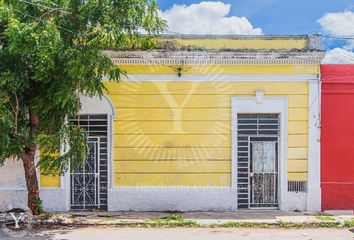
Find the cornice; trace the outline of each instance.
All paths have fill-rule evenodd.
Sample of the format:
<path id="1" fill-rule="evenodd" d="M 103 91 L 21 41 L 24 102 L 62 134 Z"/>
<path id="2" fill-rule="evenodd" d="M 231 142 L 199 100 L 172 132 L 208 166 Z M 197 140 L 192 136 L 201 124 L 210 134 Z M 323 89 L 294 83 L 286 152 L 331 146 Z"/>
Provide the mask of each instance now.
<path id="1" fill-rule="evenodd" d="M 265 65 L 263 64 L 273 65 L 319 65 L 324 57 L 325 51 L 233 51 L 227 52 L 195 51 L 191 52 L 177 51 L 149 51 L 151 52 L 143 51 L 104 51 L 112 60 L 117 65 Z"/>

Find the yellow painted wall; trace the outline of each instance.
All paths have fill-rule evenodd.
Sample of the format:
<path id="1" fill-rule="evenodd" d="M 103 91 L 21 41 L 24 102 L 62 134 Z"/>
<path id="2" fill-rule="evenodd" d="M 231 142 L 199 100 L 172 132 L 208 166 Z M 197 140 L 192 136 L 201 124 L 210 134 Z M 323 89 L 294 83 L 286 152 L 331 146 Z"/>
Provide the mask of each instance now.
<path id="1" fill-rule="evenodd" d="M 270 74 L 318 74 L 318 65 L 194 65 L 192 66 L 185 67 L 183 73 L 186 74 L 210 74 L 208 75 L 217 74 L 249 74 L 253 75 Z M 127 72 L 127 73 L 132 74 L 176 74 L 175 69 L 181 66 L 167 65 L 120 65 L 119 67 Z"/>
<path id="2" fill-rule="evenodd" d="M 40 186 L 46 188 L 44 187 L 51 188 L 59 188 L 60 186 L 60 176 L 58 175 L 45 175 L 41 174 L 40 177 Z"/>
<path id="3" fill-rule="evenodd" d="M 159 39 L 158 43 L 168 42 L 178 48 L 185 47 L 209 49 L 209 50 L 232 49 L 254 49 L 258 50 L 265 49 L 272 49 L 276 50 L 281 49 L 285 50 L 298 49 L 306 49 L 308 46 L 308 37 L 298 38 L 276 38 L 266 37 L 264 38 L 201 38 L 169 38 Z"/>
<path id="4" fill-rule="evenodd" d="M 46 174 L 40 173 L 40 177 L 39 175 L 40 181 L 40 187 L 45 188 L 59 188 L 60 186 L 60 175 L 56 174 Z M 58 153 L 57 153 L 54 155 L 51 156 L 57 156 L 60 154 Z"/>
<path id="5" fill-rule="evenodd" d="M 231 178 L 231 96 L 254 96 L 256 90 L 264 90 L 266 96 L 288 96 L 289 103 L 288 116 L 288 180 L 307 180 L 308 86 L 307 82 L 214 82 L 127 82 L 115 83 L 107 82 L 108 94 L 115 106 L 117 115 L 114 124 L 114 186 L 121 186 L 230 186 Z"/>

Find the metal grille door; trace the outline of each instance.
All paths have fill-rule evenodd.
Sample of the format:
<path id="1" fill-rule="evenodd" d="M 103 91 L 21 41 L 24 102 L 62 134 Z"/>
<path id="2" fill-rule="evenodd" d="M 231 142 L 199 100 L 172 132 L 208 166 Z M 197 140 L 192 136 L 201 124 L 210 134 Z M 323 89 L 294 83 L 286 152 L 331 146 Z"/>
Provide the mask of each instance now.
<path id="1" fill-rule="evenodd" d="M 278 169 L 278 145 L 280 129 L 280 121 L 279 114 L 238 114 L 237 117 L 237 200 L 239 209 L 245 208 L 266 207 L 277 207 L 277 192 L 278 180 L 277 176 L 273 179 L 267 174 L 263 174 L 263 167 L 268 168 L 274 153 L 275 155 L 275 159 L 276 169 Z M 264 158 L 269 159 L 264 164 L 260 159 Z M 271 185 L 274 183 L 276 186 L 271 189 L 266 186 Z M 275 142 L 275 152 L 268 150 L 272 148 Z M 264 147 L 261 143 L 256 142 L 266 142 Z M 258 161 L 252 161 L 254 156 Z M 263 194 L 263 190 L 267 190 L 266 194 Z M 275 200 L 273 204 L 273 201 L 268 195 Z M 263 204 L 263 202 L 269 203 L 271 204 Z M 265 185 L 262 183 L 268 183 Z"/>
<path id="2" fill-rule="evenodd" d="M 99 138 L 90 138 L 88 142 L 89 153 L 84 162 L 79 166 L 75 169 L 71 171 L 71 209 L 81 209 L 85 210 L 99 207 Z"/>
<path id="3" fill-rule="evenodd" d="M 271 141 L 252 141 L 250 146 L 251 150 L 250 173 L 250 183 L 251 187 L 250 198 L 250 208 L 255 207 L 277 207 L 277 180 L 278 176 L 277 163 L 277 142 Z"/>
<path id="4" fill-rule="evenodd" d="M 108 149 L 108 116 L 105 114 L 80 114 L 77 118 L 70 120 L 70 124 L 78 125 L 86 130 L 90 139 L 99 139 L 98 148 L 97 152 L 99 161 L 98 163 L 99 167 L 99 201 L 98 206 L 91 208 L 98 208 L 103 210 L 107 210 L 108 188 L 108 158 L 109 154 Z M 71 208 L 72 209 L 83 209 L 79 205 Z"/>

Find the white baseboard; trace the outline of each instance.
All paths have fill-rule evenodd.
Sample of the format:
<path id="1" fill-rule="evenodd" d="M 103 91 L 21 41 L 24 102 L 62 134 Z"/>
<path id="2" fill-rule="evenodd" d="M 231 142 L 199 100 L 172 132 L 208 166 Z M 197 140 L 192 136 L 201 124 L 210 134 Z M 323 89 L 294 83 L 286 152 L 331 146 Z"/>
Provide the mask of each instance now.
<path id="1" fill-rule="evenodd" d="M 111 189 L 108 193 L 108 210 L 111 211 L 237 211 L 237 194 L 236 189 L 228 188 L 215 188 L 185 187 L 126 187 Z"/>

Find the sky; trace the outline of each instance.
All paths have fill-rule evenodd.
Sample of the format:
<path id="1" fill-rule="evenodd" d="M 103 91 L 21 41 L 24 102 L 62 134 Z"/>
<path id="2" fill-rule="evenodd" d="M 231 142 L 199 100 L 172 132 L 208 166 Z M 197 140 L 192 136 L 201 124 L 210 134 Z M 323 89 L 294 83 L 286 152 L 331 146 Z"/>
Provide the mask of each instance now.
<path id="1" fill-rule="evenodd" d="M 311 34 L 320 33 L 325 36 L 323 45 L 326 50 L 331 50 L 336 49 L 335 53 L 345 54 L 345 58 L 354 61 L 354 0 L 228 0 L 198 1 L 192 0 L 188 1 L 184 0 L 157 0 L 158 4 L 161 9 L 161 16 L 168 21 L 169 29 L 170 33 L 199 34 L 225 34 L 248 35 L 278 35 Z"/>

